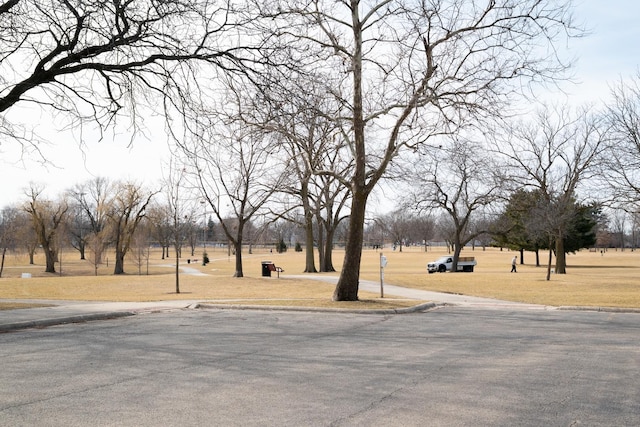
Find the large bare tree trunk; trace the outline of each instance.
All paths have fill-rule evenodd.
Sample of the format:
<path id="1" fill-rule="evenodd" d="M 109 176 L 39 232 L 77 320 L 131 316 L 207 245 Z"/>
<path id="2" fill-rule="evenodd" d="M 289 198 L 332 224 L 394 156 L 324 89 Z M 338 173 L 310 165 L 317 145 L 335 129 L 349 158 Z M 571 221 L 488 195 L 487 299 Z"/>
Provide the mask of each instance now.
<path id="1" fill-rule="evenodd" d="M 123 252 L 119 251 L 116 253 L 115 260 L 114 275 L 124 274 L 124 258 L 125 254 Z"/>
<path id="2" fill-rule="evenodd" d="M 304 272 L 309 273 L 316 273 L 317 271 L 315 264 L 313 228 L 312 224 L 309 224 L 313 221 L 307 221 L 306 229 L 305 234 L 306 234 L 305 253 L 306 253 L 305 258 L 305 268 Z"/>
<path id="3" fill-rule="evenodd" d="M 234 243 L 235 259 L 235 271 L 233 277 L 239 278 L 244 277 L 243 273 L 242 252 L 242 240 L 241 236 L 243 235 L 239 231 L 238 237 Z"/>
<path id="4" fill-rule="evenodd" d="M 324 228 L 321 219 L 321 215 L 317 214 L 318 231 L 317 235 L 318 249 L 320 269 L 320 272 L 326 272 L 325 265 L 326 265 L 325 258 L 325 245 Z"/>
<path id="5" fill-rule="evenodd" d="M 462 245 L 458 236 L 456 234 L 455 241 L 453 247 L 454 248 L 453 257 L 453 261 L 451 269 L 451 272 L 454 273 L 458 272 L 458 267 L 457 269 L 459 257 L 462 249 Z"/>
<path id="6" fill-rule="evenodd" d="M 324 243 L 325 247 L 324 252 L 324 257 L 321 264 L 321 272 L 334 272 L 336 271 L 333 265 L 332 258 L 333 244 L 333 240 L 335 232 L 335 228 L 331 230 L 327 230 L 327 238 Z"/>
<path id="7" fill-rule="evenodd" d="M 351 0 L 352 25 L 354 40 L 353 44 L 354 50 L 351 63 L 353 67 L 353 142 L 355 164 L 352 185 L 352 194 L 353 198 L 343 266 L 333 297 L 333 301 L 358 301 L 359 279 L 364 231 L 364 223 L 368 194 L 365 173 L 366 168 L 365 125 L 363 113 L 362 48 L 362 25 L 359 14 L 359 5 L 357 1 Z"/>
<path id="8" fill-rule="evenodd" d="M 553 251 L 552 242 L 552 238 L 550 238 L 549 241 L 549 253 L 547 267 L 547 271 L 546 280 L 549 281 L 550 279 L 551 271 L 551 267 Z"/>
<path id="9" fill-rule="evenodd" d="M 0 263 L 0 278 L 2 277 L 5 261 L 5 257 L 7 249 L 6 247 L 3 247 L 1 260 Z"/>
<path id="10" fill-rule="evenodd" d="M 555 249 L 556 255 L 555 274 L 566 274 L 566 254 L 564 248 L 564 241 L 562 237 L 557 237 L 556 242 Z"/>
<path id="11" fill-rule="evenodd" d="M 333 301 L 358 301 L 359 277 L 362 253 L 362 246 L 364 230 L 364 224 L 367 196 L 360 190 L 358 193 L 354 193 L 350 219 L 350 223 L 346 242 L 344 262 L 338 282 L 333 295 Z"/>
<path id="12" fill-rule="evenodd" d="M 45 272 L 50 273 L 56 273 L 55 267 L 56 257 L 56 252 L 54 249 L 50 248 L 46 248 L 42 247 L 45 253 L 46 267 Z"/>
<path id="13" fill-rule="evenodd" d="M 302 186 L 301 195 L 305 220 L 305 268 L 304 273 L 316 273 L 317 271 L 315 265 L 314 248 L 313 225 L 313 213 L 310 208 L 308 189 L 308 181 L 303 181 Z"/>

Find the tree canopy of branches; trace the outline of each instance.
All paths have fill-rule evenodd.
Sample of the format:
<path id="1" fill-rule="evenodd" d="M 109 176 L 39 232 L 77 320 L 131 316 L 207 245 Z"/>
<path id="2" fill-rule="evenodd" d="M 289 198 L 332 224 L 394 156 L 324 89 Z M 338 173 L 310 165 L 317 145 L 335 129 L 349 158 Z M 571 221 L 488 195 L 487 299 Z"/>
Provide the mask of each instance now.
<path id="1" fill-rule="evenodd" d="M 263 97 L 261 110 L 268 109 L 262 115 L 264 119 L 253 119 L 254 122 L 264 122 L 261 126 L 268 132 L 274 135 L 281 144 L 284 155 L 290 160 L 292 172 L 297 179 L 291 182 L 293 187 L 283 190 L 292 197 L 293 203 L 278 214 L 293 221 L 301 222 L 305 230 L 305 272 L 316 272 L 314 250 L 317 241 L 320 263 L 320 271 L 335 271 L 332 264 L 333 235 L 338 224 L 343 217 L 344 208 L 349 198 L 348 186 L 341 180 L 336 179 L 334 175 L 343 176 L 348 174 L 350 163 L 344 161 L 344 148 L 340 143 L 340 122 L 335 118 L 340 109 L 331 96 L 326 93 L 325 82 L 312 75 L 296 81 L 284 80 L 274 84 L 270 82 L 262 91 Z M 302 222 L 297 217 L 298 207 L 302 207 Z M 319 174 L 320 171 L 332 171 L 332 174 Z M 328 111 L 333 111 L 332 115 L 326 116 Z"/>
<path id="2" fill-rule="evenodd" d="M 613 100 L 607 111 L 607 117 L 611 127 L 611 145 L 603 171 L 603 175 L 607 177 L 610 201 L 616 206 L 631 212 L 640 212 L 640 73 L 627 83 L 621 82 L 612 88 Z"/>
<path id="3" fill-rule="evenodd" d="M 236 263 L 234 277 L 243 277 L 242 256 L 242 249 L 245 227 L 263 210 L 274 194 L 282 190 L 288 183 L 289 172 L 287 158 L 281 160 L 280 147 L 260 126 L 250 125 L 242 119 L 242 114 L 253 93 L 250 86 L 244 86 L 242 81 L 228 79 L 226 89 L 218 99 L 209 99 L 207 104 L 202 106 L 201 117 L 197 120 L 200 125 L 207 123 L 199 132 L 190 134 L 180 145 L 182 150 L 196 189 L 200 192 L 207 206 L 217 218 L 228 241 L 233 243 Z M 226 216 L 222 209 L 231 211 Z"/>
<path id="4" fill-rule="evenodd" d="M 417 208 L 429 210 L 440 210 L 445 212 L 452 225 L 451 236 L 454 251 L 452 271 L 457 271 L 457 261 L 464 246 L 480 235 L 488 231 L 479 215 L 485 212 L 501 199 L 504 180 L 494 162 L 480 144 L 468 140 L 453 138 L 450 144 L 422 150 L 421 155 L 415 159 L 413 171 L 407 175 L 407 179 L 419 185 L 413 185 L 413 202 Z"/>
<path id="5" fill-rule="evenodd" d="M 413 234 L 414 218 L 406 207 L 402 207 L 378 219 L 379 223 L 391 238 L 394 246 L 398 246 L 400 252 L 402 252 L 405 242 L 408 242 Z"/>
<path id="6" fill-rule="evenodd" d="M 334 300 L 357 300 L 365 215 L 368 198 L 399 151 L 425 143 L 431 136 L 451 132 L 472 114 L 476 117 L 487 117 L 495 113 L 499 115 L 510 95 L 524 83 L 552 78 L 565 68 L 554 54 L 552 43 L 572 30 L 569 2 L 530 0 L 502 0 L 479 3 L 460 0 L 418 2 L 345 0 L 339 1 L 313 0 L 301 3 L 295 0 L 280 0 L 258 5 L 270 17 L 269 40 L 286 47 L 290 62 L 297 69 L 306 67 L 327 72 L 328 91 L 342 108 L 337 117 L 344 122 L 342 143 L 349 148 L 349 154 L 353 160 L 353 172 L 342 178 L 351 188 L 352 201 L 344 264 L 333 296 Z"/>
<path id="7" fill-rule="evenodd" d="M 86 243 L 86 246 L 91 252 L 90 261 L 93 265 L 96 276 L 99 265 L 102 263 L 102 255 L 112 240 L 111 230 L 108 226 L 108 219 L 107 215 L 114 192 L 113 184 L 107 179 L 103 177 L 97 177 L 88 182 L 75 185 L 69 192 L 69 194 L 81 211 L 76 218 L 80 228 L 78 235 L 82 235 L 80 240 L 83 247 Z M 86 229 L 83 229 L 86 223 Z"/>
<path id="8" fill-rule="evenodd" d="M 238 69 L 242 49 L 237 42 L 234 31 L 243 21 L 234 11 L 232 3 L 225 0 L 162 0 L 113 1 L 109 0 L 56 1 L 34 0 L 7 0 L 0 3 L 0 116 L 0 133 L 25 145 L 34 144 L 33 135 L 19 131 L 15 123 L 17 117 L 10 118 L 6 113 L 17 104 L 36 106 L 62 116 L 73 129 L 89 120 L 95 122 L 102 129 L 115 123 L 116 116 L 126 111 L 129 119 L 136 123 L 137 106 L 153 94 L 163 97 L 172 88 L 176 89 L 179 76 L 190 75 L 194 61 L 225 70 Z"/>

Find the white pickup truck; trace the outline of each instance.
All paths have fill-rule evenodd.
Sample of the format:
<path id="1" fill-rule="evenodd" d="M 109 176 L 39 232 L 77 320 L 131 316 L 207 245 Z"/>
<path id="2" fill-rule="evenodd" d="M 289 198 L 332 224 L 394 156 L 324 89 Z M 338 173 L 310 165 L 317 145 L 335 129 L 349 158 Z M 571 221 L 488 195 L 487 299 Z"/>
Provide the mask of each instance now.
<path id="1" fill-rule="evenodd" d="M 453 263 L 453 256 L 445 256 L 440 258 L 435 261 L 428 263 L 427 268 L 429 274 L 437 272 L 442 272 L 451 271 Z M 473 272 L 474 267 L 477 263 L 474 257 L 459 257 L 457 265 L 457 271 L 468 272 Z"/>

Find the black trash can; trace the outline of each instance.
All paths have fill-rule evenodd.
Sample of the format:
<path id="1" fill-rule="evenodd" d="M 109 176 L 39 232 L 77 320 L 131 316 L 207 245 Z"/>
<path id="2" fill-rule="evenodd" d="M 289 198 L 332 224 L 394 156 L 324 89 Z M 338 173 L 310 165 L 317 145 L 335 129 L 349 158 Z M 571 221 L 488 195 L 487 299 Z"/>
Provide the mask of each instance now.
<path id="1" fill-rule="evenodd" d="M 269 261 L 262 261 L 262 277 L 271 277 L 271 273 L 272 269 L 271 267 L 273 264 L 273 262 Z"/>

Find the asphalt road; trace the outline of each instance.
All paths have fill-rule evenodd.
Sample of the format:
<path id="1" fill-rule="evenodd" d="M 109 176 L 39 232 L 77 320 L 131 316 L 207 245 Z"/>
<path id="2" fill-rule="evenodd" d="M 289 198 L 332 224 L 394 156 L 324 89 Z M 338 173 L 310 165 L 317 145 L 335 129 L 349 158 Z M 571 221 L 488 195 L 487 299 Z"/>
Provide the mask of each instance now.
<path id="1" fill-rule="evenodd" d="M 0 426 L 190 426 L 194 425 L 241 426 L 640 426 L 640 314 L 619 313 L 447 307 L 429 312 L 397 315 L 318 313 L 239 310 L 178 310 L 0 334 Z"/>

